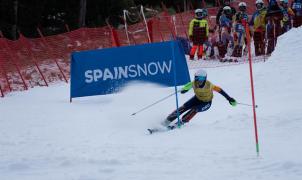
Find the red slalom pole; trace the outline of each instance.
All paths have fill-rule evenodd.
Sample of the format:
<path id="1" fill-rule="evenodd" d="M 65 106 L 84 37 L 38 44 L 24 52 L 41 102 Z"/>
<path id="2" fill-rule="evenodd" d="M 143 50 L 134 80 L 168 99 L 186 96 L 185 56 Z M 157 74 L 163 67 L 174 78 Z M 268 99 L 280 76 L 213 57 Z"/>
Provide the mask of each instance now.
<path id="1" fill-rule="evenodd" d="M 248 51 L 249 67 L 250 71 L 250 80 L 251 84 L 252 102 L 253 111 L 254 123 L 255 135 L 256 145 L 256 150 L 258 157 L 259 155 L 259 148 L 258 133 L 257 124 L 256 113 L 256 109 L 255 98 L 254 91 L 253 74 L 252 64 L 251 47 L 251 40 L 250 35 L 249 28 L 247 24 L 248 23 L 245 23 L 246 35 L 247 39 Z"/>

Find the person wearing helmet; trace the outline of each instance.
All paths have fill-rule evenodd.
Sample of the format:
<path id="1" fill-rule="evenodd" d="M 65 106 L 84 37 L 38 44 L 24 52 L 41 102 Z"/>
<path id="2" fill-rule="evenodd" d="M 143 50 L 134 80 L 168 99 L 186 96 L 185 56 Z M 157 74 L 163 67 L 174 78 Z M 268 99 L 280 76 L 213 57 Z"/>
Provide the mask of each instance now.
<path id="1" fill-rule="evenodd" d="M 224 0 L 223 3 L 222 7 L 220 7 L 216 16 L 216 24 L 219 25 L 220 17 L 222 14 L 224 10 L 222 9 L 227 6 L 231 8 L 231 13 L 229 13 L 229 19 L 233 19 L 231 18 L 236 14 L 236 10 L 235 8 L 231 6 L 231 1 L 229 0 Z"/>
<path id="2" fill-rule="evenodd" d="M 247 10 L 247 4 L 245 2 L 241 2 L 238 4 L 238 8 L 239 10 L 235 15 L 235 19 L 236 21 L 244 23 L 243 22 L 243 21 L 248 22 L 248 16 L 246 12 Z"/>
<path id="3" fill-rule="evenodd" d="M 235 57 L 242 57 L 242 48 L 245 42 L 245 38 L 246 36 L 245 31 L 245 27 L 248 21 L 248 16 L 246 12 L 247 8 L 247 6 L 245 2 L 241 2 L 238 4 L 238 8 L 239 10 L 236 14 L 234 18 L 234 28 L 233 26 L 234 31 L 233 35 L 234 43 L 235 44 L 232 56 Z"/>
<path id="4" fill-rule="evenodd" d="M 256 10 L 251 19 L 249 23 L 252 28 L 253 36 L 254 40 L 255 54 L 257 56 L 264 55 L 265 53 L 265 41 L 266 25 L 266 21 L 265 23 L 266 18 L 267 10 L 264 4 L 263 0 L 256 0 L 255 4 L 256 8 Z"/>
<path id="5" fill-rule="evenodd" d="M 203 46 L 205 42 L 206 42 L 208 38 L 209 30 L 208 22 L 206 18 L 207 14 L 206 10 L 202 9 L 196 9 L 195 12 L 195 17 L 194 19 L 190 21 L 189 28 L 189 37 L 191 42 L 192 40 L 193 45 L 190 51 L 190 60 L 193 60 L 197 50 L 197 53 L 198 59 L 202 59 L 203 53 Z"/>
<path id="6" fill-rule="evenodd" d="M 218 47 L 221 60 L 224 58 L 228 51 L 229 50 L 233 48 L 233 39 L 231 35 L 232 25 L 232 17 L 229 16 L 232 16 L 232 12 L 231 7 L 227 6 L 226 5 L 223 9 L 223 12 L 219 19 L 220 35 L 220 42 Z"/>
<path id="7" fill-rule="evenodd" d="M 268 10 L 267 16 L 274 15 L 279 14 L 277 15 L 281 15 L 281 10 L 277 2 L 277 0 L 270 0 L 268 4 L 267 12 Z"/>
<path id="8" fill-rule="evenodd" d="M 277 43 L 277 38 L 282 34 L 281 23 L 283 16 L 283 15 L 279 6 L 276 0 L 270 0 L 269 3 L 266 16 L 266 23 L 267 21 L 266 28 L 267 46 L 266 54 L 271 54 L 274 50 Z"/>
<path id="9" fill-rule="evenodd" d="M 177 124 L 170 124 L 177 118 L 177 114 L 182 115 L 180 114 L 186 113 L 182 116 L 181 120 L 181 124 L 188 123 L 198 112 L 202 112 L 207 110 L 211 107 L 213 96 L 213 91 L 215 91 L 219 93 L 225 97 L 229 102 L 232 106 L 236 106 L 237 104 L 236 100 L 228 95 L 226 92 L 219 87 L 213 84 L 209 81 L 207 79 L 207 74 L 205 70 L 201 69 L 194 74 L 194 79 L 193 81 L 188 83 L 181 89 L 181 93 L 183 94 L 187 92 L 191 89 L 193 88 L 195 95 L 189 100 L 182 105 L 178 110 L 178 113 L 177 110 L 176 110 L 169 115 L 161 124 L 166 127 L 173 129 Z"/>
<path id="10" fill-rule="evenodd" d="M 294 14 L 293 21 L 293 27 L 298 27 L 302 25 L 302 0 L 294 0 L 291 7 L 292 7 L 292 9 L 295 15 Z"/>
<path id="11" fill-rule="evenodd" d="M 280 0 L 280 5 L 281 11 L 283 15 L 283 17 L 281 21 L 281 24 L 282 34 L 286 32 L 292 28 L 292 26 L 291 22 L 294 16 L 295 15 L 293 11 L 288 5 L 288 0 Z"/>

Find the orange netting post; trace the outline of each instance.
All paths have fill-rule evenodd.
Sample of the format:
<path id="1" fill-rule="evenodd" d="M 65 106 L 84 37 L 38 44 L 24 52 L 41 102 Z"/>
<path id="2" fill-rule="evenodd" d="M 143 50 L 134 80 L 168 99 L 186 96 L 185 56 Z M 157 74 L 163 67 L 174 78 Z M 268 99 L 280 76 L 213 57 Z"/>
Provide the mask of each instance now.
<path id="1" fill-rule="evenodd" d="M 164 42 L 165 40 L 161 31 L 161 27 L 159 18 L 157 18 L 155 19 L 156 23 L 156 26 L 154 27 L 157 27 L 159 33 L 161 38 L 161 41 Z"/>
<path id="2" fill-rule="evenodd" d="M 8 56 L 12 63 L 16 68 L 19 75 L 22 81 L 24 88 L 24 90 L 28 90 L 28 87 L 25 81 L 25 79 L 22 75 L 21 70 L 17 63 L 16 64 L 16 60 L 14 59 L 16 59 L 15 55 L 12 51 L 8 44 L 7 40 L 2 40 L 3 43 L 5 47 L 4 47 L 7 51 Z"/>
<path id="3" fill-rule="evenodd" d="M 151 43 L 154 42 L 153 35 L 153 21 L 151 18 L 149 21 L 148 19 L 147 26 L 149 35 Z"/>
<path id="4" fill-rule="evenodd" d="M 112 42 L 112 46 L 118 47 L 122 46 L 121 45 L 119 41 L 118 34 L 117 36 L 117 31 L 113 28 L 110 26 L 109 25 L 111 32 Z"/>
<path id="5" fill-rule="evenodd" d="M 34 65 L 37 67 L 38 71 L 42 78 L 46 86 L 48 86 L 48 84 L 45 77 L 42 72 L 38 64 L 36 59 L 31 51 L 30 46 L 25 37 L 20 33 L 20 39 L 21 43 L 25 46 L 28 54 L 33 60 Z"/>
<path id="6" fill-rule="evenodd" d="M 5 80 L 8 86 L 10 93 L 12 90 L 9 80 L 7 73 L 7 72 L 1 63 L 2 62 L 4 62 L 4 59 L 1 58 L 0 61 L 0 69 L 2 70 L 3 74 L 3 75 L 5 78 Z"/>
<path id="7" fill-rule="evenodd" d="M 12 90 L 9 80 L 6 69 L 4 68 L 4 64 L 6 61 L 4 57 L 0 56 L 0 71 L 1 69 L 5 78 L 5 80 L 8 86 L 10 93 Z M 3 38 L 3 35 L 1 31 L 0 32 L 0 38 Z M 3 92 L 1 92 L 3 96 L 1 97 L 4 97 L 4 93 L 2 89 L 0 90 Z M 1 42 L 0 46 L 1 48 L 1 44 L 2 44 L 4 43 L 1 43 L 2 41 L 0 41 L 0 44 Z"/>

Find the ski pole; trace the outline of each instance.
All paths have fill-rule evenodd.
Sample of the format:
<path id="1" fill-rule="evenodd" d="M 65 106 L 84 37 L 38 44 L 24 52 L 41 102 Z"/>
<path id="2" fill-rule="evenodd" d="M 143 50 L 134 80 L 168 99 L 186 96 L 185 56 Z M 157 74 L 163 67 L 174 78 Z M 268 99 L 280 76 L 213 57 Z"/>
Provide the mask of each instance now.
<path id="1" fill-rule="evenodd" d="M 132 116 L 137 114 L 155 105 L 165 100 L 174 95 L 175 95 L 175 92 L 173 92 L 173 93 L 161 99 L 160 99 L 157 101 L 143 108 L 136 112 L 131 114 Z M 176 91 L 178 92 L 181 90 Z"/>
<path id="2" fill-rule="evenodd" d="M 242 105 L 247 106 L 251 106 L 252 107 L 254 105 L 248 104 L 238 102 L 236 103 Z M 255 105 L 255 108 L 258 108 L 258 105 Z"/>

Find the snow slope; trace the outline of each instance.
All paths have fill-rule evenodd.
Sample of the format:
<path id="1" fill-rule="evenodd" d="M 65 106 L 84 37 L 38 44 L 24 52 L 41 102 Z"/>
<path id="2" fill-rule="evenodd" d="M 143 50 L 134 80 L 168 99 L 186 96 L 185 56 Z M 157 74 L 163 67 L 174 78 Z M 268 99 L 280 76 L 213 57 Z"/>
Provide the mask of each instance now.
<path id="1" fill-rule="evenodd" d="M 175 107 L 175 99 L 171 98 L 135 116 L 130 115 L 143 107 L 173 92 L 174 88 L 159 87 L 152 84 L 133 84 L 118 94 L 74 99 L 73 103 L 69 104 L 69 84 L 57 84 L 47 88 L 35 88 L 30 91 L 14 93 L 0 100 L 0 180 L 122 180 L 153 180 L 157 179 L 172 180 L 238 180 L 300 180 L 302 176 L 302 108 L 301 104 L 302 80 L 301 72 L 302 44 L 298 37 L 302 37 L 302 28 L 294 29 L 280 37 L 276 50 L 268 61 L 254 64 L 254 74 L 258 121 L 260 148 L 260 157 L 257 156 L 255 144 L 252 109 L 246 106 L 231 107 L 221 95 L 215 94 L 212 107 L 209 111 L 199 114 L 188 124 L 183 128 L 172 131 L 150 135 L 146 133 L 147 128 L 157 126 Z M 209 80 L 222 88 L 238 101 L 245 103 L 251 103 L 248 64 L 233 66 L 207 69 Z M 192 91 L 179 97 L 181 105 L 193 95 Z M 193 69 L 191 75 L 195 74 Z"/>

